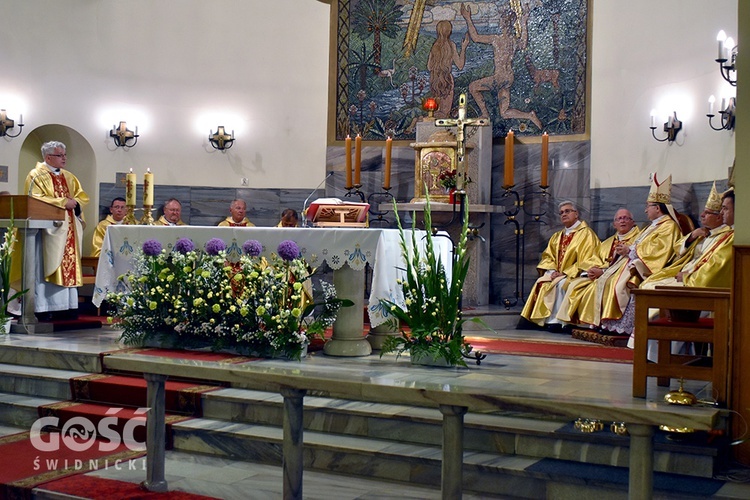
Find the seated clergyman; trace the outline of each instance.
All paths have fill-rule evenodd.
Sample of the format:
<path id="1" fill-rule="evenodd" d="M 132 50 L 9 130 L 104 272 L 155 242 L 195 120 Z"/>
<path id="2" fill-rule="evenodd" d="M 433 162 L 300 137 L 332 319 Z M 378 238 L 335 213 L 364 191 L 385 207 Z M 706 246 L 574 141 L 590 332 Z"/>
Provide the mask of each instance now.
<path id="1" fill-rule="evenodd" d="M 92 256 L 97 257 L 100 255 L 103 241 L 108 226 L 122 224 L 126 214 L 126 200 L 120 196 L 113 199 L 109 208 L 110 214 L 106 216 L 106 218 L 99 222 L 94 232 L 92 244 Z"/>
<path id="2" fill-rule="evenodd" d="M 700 215 L 701 226 L 681 239 L 679 243 L 679 258 L 671 265 L 653 274 L 641 284 L 641 288 L 653 289 L 657 286 L 725 287 L 730 287 L 732 252 L 734 229 L 725 223 L 722 210 L 722 199 L 718 194 L 714 183 L 703 211 Z M 733 224 L 733 209 L 731 220 Z"/>
<path id="3" fill-rule="evenodd" d="M 282 212 L 280 221 L 276 227 L 298 227 L 299 225 L 298 214 L 294 209 L 288 208 Z"/>
<path id="4" fill-rule="evenodd" d="M 236 199 L 231 202 L 229 211 L 231 215 L 219 223 L 218 226 L 243 227 L 256 227 L 246 216 L 247 206 L 245 201 L 241 199 Z"/>
<path id="5" fill-rule="evenodd" d="M 584 261 L 581 267 L 585 270 L 580 277 L 571 281 L 564 298 L 558 314 L 558 319 L 566 323 L 579 324 L 590 326 L 594 324 L 593 309 L 594 290 L 596 283 L 610 267 L 625 257 L 617 253 L 618 249 L 632 245 L 640 232 L 630 211 L 624 208 L 619 208 L 615 214 L 613 223 L 616 233 L 600 243 L 588 261 Z"/>
<path id="6" fill-rule="evenodd" d="M 153 225 L 172 226 L 177 226 L 186 225 L 181 219 L 181 203 L 175 198 L 171 198 L 164 204 L 163 211 L 164 213 Z"/>
<path id="7" fill-rule="evenodd" d="M 578 276 L 582 270 L 580 264 L 589 260 L 600 241 L 594 231 L 583 221 L 579 219 L 578 211 L 572 202 L 566 201 L 559 204 L 559 214 L 564 228 L 552 235 L 537 267 L 542 275 L 536 282 L 520 316 L 540 326 L 549 325 L 561 325 L 556 316 L 569 280 Z"/>

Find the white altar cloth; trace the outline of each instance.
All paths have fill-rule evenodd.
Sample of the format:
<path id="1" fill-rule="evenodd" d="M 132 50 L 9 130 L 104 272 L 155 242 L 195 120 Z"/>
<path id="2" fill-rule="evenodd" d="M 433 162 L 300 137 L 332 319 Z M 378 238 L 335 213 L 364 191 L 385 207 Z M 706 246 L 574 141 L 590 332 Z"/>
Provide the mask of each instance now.
<path id="1" fill-rule="evenodd" d="M 193 226 L 173 226 L 109 225 L 103 241 L 92 302 L 99 307 L 107 294 L 124 285 L 117 278 L 132 269 L 132 259 L 135 251 L 141 248 L 144 241 L 154 239 L 160 241 L 165 249 L 171 249 L 179 238 L 186 237 L 191 239 L 197 248 L 202 248 L 210 238 L 220 238 L 226 243 L 228 252 L 240 254 L 245 241 L 253 239 L 262 243 L 265 257 L 275 252 L 280 242 L 286 240 L 294 240 L 300 248 L 303 256 L 311 267 L 317 267 L 325 262 L 335 271 L 347 264 L 353 270 L 362 271 L 368 263 L 372 267 L 373 273 L 368 309 L 371 328 L 387 322 L 393 316 L 379 304 L 380 299 L 388 299 L 403 306 L 404 299 L 397 279 L 406 265 L 401 256 L 398 230 L 392 229 L 358 228 L 280 228 Z M 435 237 L 435 249 L 445 266 L 449 277 L 451 272 L 451 243 L 448 237 Z M 424 247 L 424 231 L 418 231 L 417 239 L 421 252 Z M 411 230 L 406 230 L 407 243 L 411 243 Z"/>

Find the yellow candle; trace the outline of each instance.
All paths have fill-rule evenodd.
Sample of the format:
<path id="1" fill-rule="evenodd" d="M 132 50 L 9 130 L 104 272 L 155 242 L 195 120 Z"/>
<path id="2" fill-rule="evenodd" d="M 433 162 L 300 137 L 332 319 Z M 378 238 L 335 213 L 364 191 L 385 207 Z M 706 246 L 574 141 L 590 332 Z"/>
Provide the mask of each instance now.
<path id="1" fill-rule="evenodd" d="M 509 130 L 505 140 L 505 153 L 504 176 L 504 181 L 503 188 L 508 189 L 514 186 L 514 149 L 513 151 L 514 143 L 514 134 L 512 130 Z"/>
<path id="2" fill-rule="evenodd" d="M 354 184 L 361 187 L 361 163 L 362 141 L 362 137 L 358 134 L 355 140 L 355 161 L 354 180 Z"/>
<path id="3" fill-rule="evenodd" d="M 126 176 L 126 205 L 135 206 L 136 204 L 136 181 L 137 183 L 136 175 L 131 167 L 129 172 Z"/>
<path id="4" fill-rule="evenodd" d="M 392 138 L 388 137 L 386 140 L 385 167 L 384 180 L 383 189 L 390 189 L 391 166 L 392 144 Z"/>
<path id="5" fill-rule="evenodd" d="M 545 188 L 549 186 L 548 181 L 548 144 L 549 136 L 545 131 L 542 136 L 541 166 L 541 178 L 540 187 Z"/>
<path id="6" fill-rule="evenodd" d="M 149 168 L 144 176 L 144 193 L 143 202 L 144 206 L 154 206 L 154 178 Z"/>
<path id="7" fill-rule="evenodd" d="M 352 143 L 351 138 L 348 134 L 345 141 L 346 167 L 346 189 L 351 189 L 352 185 Z"/>

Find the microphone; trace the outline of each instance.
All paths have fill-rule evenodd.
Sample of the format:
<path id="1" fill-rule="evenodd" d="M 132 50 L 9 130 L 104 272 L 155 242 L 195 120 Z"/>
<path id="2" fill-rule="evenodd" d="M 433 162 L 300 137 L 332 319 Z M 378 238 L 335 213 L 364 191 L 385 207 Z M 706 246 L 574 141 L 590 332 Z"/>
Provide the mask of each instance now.
<path id="1" fill-rule="evenodd" d="M 312 191 L 307 197 L 303 203 L 302 214 L 302 218 L 303 222 L 302 227 L 309 227 L 308 222 L 309 222 L 306 216 L 307 205 L 310 199 L 313 195 L 326 181 L 330 177 L 334 175 L 334 171 L 330 171 L 324 178 Z"/>

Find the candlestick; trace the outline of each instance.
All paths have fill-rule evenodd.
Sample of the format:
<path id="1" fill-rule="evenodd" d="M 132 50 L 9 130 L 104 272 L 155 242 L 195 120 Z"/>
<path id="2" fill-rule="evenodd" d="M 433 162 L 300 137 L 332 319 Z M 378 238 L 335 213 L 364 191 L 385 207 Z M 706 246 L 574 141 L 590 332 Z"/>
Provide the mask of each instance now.
<path id="1" fill-rule="evenodd" d="M 149 168 L 144 176 L 144 189 L 143 204 L 145 208 L 147 206 L 152 207 L 154 204 L 154 177 Z"/>
<path id="2" fill-rule="evenodd" d="M 348 134 L 345 141 L 346 167 L 346 189 L 351 189 L 352 185 L 352 156 L 351 158 L 352 151 L 352 147 L 351 138 Z"/>
<path id="3" fill-rule="evenodd" d="M 503 188 L 508 189 L 514 186 L 514 149 L 513 151 L 514 143 L 514 134 L 512 130 L 509 130 L 505 140 L 505 153 L 504 176 L 504 181 Z"/>
<path id="4" fill-rule="evenodd" d="M 383 189 L 390 189 L 391 166 L 392 144 L 392 139 L 393 138 L 389 137 L 386 139 L 385 166 L 384 180 Z"/>
<path id="5" fill-rule="evenodd" d="M 354 180 L 354 184 L 361 187 L 361 163 L 362 141 L 362 137 L 358 134 L 355 140 L 355 161 Z"/>
<path id="6" fill-rule="evenodd" d="M 136 181 L 137 183 L 136 175 L 131 167 L 129 172 L 126 176 L 126 205 L 136 206 Z"/>
<path id="7" fill-rule="evenodd" d="M 549 137 L 546 131 L 542 136 L 541 166 L 541 178 L 540 187 L 545 188 L 549 186 L 548 181 L 548 143 Z"/>

